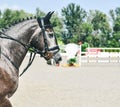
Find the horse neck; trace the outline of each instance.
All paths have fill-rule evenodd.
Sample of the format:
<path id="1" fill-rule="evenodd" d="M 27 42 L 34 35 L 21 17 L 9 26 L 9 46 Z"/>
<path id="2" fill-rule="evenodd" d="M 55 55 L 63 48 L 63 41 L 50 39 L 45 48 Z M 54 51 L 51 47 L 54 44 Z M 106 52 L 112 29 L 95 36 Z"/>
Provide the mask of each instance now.
<path id="1" fill-rule="evenodd" d="M 13 38 L 14 38 L 19 41 L 27 45 L 29 42 L 31 37 L 37 28 L 38 27 L 37 20 L 35 19 L 31 19 L 33 20 L 28 20 L 15 25 L 15 26 L 12 27 L 8 29 L 9 30 L 5 32 L 5 33 Z M 2 53 L 3 53 L 9 58 L 7 59 L 11 59 L 9 60 L 14 63 L 15 67 L 19 68 L 28 50 L 28 48 L 27 50 L 24 46 L 17 42 L 13 40 L 5 39 L 3 39 L 1 45 L 1 49 Z"/>

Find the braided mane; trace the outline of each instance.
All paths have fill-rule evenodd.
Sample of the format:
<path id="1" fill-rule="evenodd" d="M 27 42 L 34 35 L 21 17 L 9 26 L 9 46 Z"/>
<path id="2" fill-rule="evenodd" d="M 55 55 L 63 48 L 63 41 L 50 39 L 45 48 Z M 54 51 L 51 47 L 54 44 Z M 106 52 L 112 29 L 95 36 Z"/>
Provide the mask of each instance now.
<path id="1" fill-rule="evenodd" d="M 0 30 L 4 31 L 2 32 L 6 32 L 10 27 L 15 26 L 15 25 L 23 22 L 29 20 L 38 18 L 35 16 L 33 17 L 28 17 L 17 20 L 11 24 L 6 26 Z"/>

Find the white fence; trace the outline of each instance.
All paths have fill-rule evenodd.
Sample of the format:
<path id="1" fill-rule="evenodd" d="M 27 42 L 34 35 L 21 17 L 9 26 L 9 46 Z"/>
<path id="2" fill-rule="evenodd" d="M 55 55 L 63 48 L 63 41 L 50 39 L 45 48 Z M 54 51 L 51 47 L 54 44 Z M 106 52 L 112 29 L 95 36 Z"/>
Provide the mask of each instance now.
<path id="1" fill-rule="evenodd" d="M 78 58 L 80 66 L 82 63 L 93 63 L 91 62 L 96 63 L 120 63 L 120 48 L 89 48 L 88 47 L 87 52 L 81 52 L 81 51 L 80 49 L 80 53 L 77 58 Z M 62 55 L 64 58 L 63 57 L 64 61 L 65 63 L 67 59 L 66 53 L 63 54 L 62 52 Z"/>
<path id="2" fill-rule="evenodd" d="M 86 62 L 98 62 L 96 63 L 103 62 L 110 62 L 108 63 L 112 62 L 116 62 L 119 63 L 120 61 L 120 48 L 88 48 L 86 54 L 85 52 L 85 56 L 82 56 L 82 57 L 81 61 L 84 62 L 85 62 L 85 58 L 86 60 Z"/>

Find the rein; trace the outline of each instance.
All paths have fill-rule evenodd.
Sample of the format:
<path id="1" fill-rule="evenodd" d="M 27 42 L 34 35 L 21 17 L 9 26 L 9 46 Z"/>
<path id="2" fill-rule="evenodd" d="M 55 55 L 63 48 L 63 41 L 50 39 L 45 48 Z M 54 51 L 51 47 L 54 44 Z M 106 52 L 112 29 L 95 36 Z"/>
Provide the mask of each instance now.
<path id="1" fill-rule="evenodd" d="M 36 53 L 34 53 L 34 56 L 31 52 L 30 55 L 29 61 L 27 65 L 24 69 L 22 73 L 19 75 L 20 77 L 25 73 L 32 63 L 33 62 L 36 55 Z"/>
<path id="2" fill-rule="evenodd" d="M 9 39 L 17 42 L 27 49 L 28 49 L 29 46 L 21 42 L 16 39 L 12 38 L 12 36 L 10 36 L 1 31 L 0 32 L 0 38 Z M 1 35 L 2 33 L 3 35 L 4 36 Z"/>
<path id="3" fill-rule="evenodd" d="M 34 48 L 29 45 L 25 44 L 21 42 L 16 39 L 15 39 L 1 31 L 0 32 L 0 38 L 9 39 L 17 42 L 30 51 L 30 56 L 29 61 L 27 65 L 24 69 L 20 75 L 21 77 L 30 66 L 34 60 L 35 57 L 37 53 L 41 55 L 42 57 L 43 55 L 43 53 L 39 50 Z M 17 69 L 19 69 L 13 61 L 11 61 L 11 59 L 1 51 L 1 54 L 7 58 L 11 63 L 13 65 L 15 65 L 13 66 Z M 1 35 L 2 33 L 3 35 L 4 36 Z M 33 54 L 34 52 L 34 56 Z"/>

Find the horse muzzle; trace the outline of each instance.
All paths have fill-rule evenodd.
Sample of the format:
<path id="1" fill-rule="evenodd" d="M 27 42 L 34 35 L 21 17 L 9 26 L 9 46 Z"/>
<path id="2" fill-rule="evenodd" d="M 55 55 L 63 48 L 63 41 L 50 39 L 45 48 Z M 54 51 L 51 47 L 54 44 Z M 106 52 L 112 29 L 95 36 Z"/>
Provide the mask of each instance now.
<path id="1" fill-rule="evenodd" d="M 62 62 L 62 58 L 60 54 L 58 53 L 57 53 L 54 55 L 53 56 L 51 59 L 47 60 L 47 64 L 52 65 L 56 65 L 60 63 L 61 60 Z"/>
<path id="2" fill-rule="evenodd" d="M 59 46 L 54 46 L 56 47 L 48 48 L 44 55 L 44 57 L 47 61 L 47 64 L 52 65 L 59 64 L 62 59 L 61 55 L 59 53 L 59 49 L 60 51 Z"/>
<path id="3" fill-rule="evenodd" d="M 62 61 L 62 58 L 60 54 L 58 53 L 54 55 L 53 58 L 55 61 L 57 65 L 58 63 L 59 65 L 60 61 Z"/>

